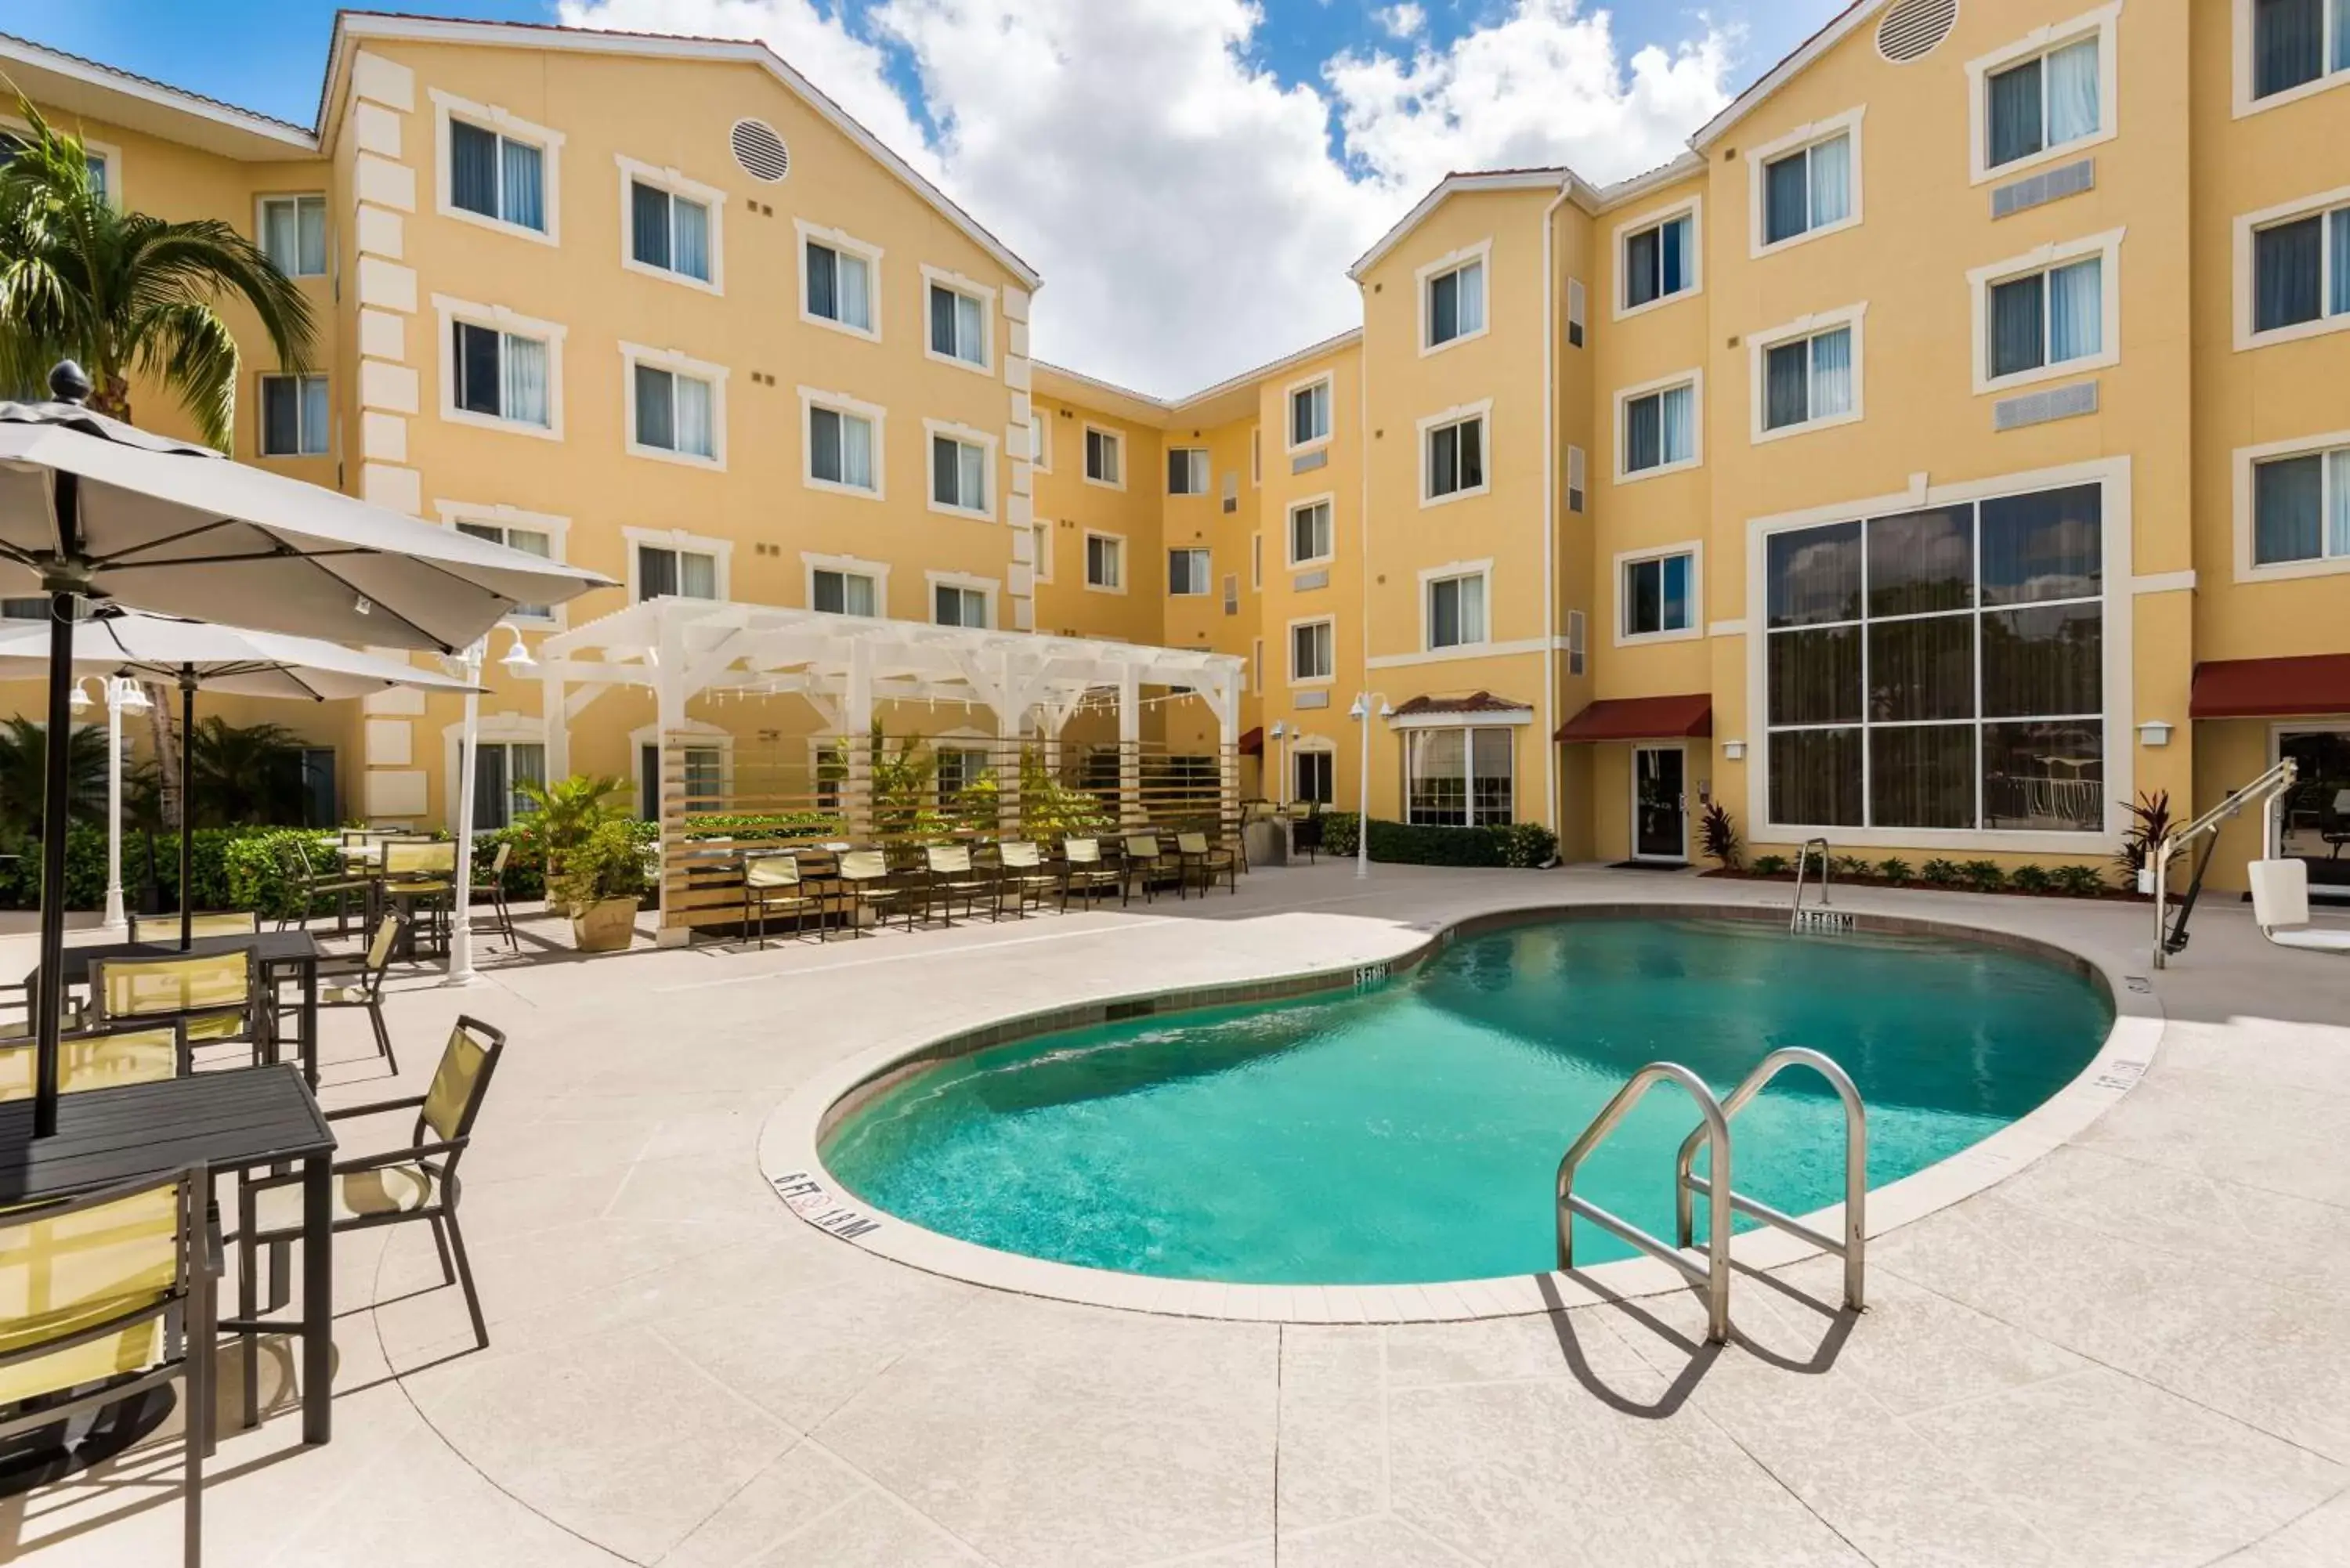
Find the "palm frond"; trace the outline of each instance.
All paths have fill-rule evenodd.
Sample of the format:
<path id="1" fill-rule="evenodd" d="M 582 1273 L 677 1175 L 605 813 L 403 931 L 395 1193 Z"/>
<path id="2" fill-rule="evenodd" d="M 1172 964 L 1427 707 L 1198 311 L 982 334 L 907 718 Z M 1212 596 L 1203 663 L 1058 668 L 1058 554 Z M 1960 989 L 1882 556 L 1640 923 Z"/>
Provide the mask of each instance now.
<path id="1" fill-rule="evenodd" d="M 174 390 L 197 424 L 201 440 L 226 452 L 231 447 L 240 363 L 238 348 L 227 325 L 208 303 L 185 302 L 158 306 L 135 321 L 136 368 Z"/>

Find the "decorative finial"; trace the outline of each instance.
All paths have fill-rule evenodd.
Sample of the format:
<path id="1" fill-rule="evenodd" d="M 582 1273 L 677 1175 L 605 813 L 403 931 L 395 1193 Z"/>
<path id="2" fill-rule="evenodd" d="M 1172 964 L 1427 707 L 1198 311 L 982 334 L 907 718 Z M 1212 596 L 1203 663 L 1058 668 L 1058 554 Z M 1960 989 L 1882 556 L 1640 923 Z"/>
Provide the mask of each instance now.
<path id="1" fill-rule="evenodd" d="M 86 403 L 93 389 L 92 384 L 85 371 L 72 359 L 59 361 L 48 375 L 48 387 L 56 401 L 78 405 Z"/>

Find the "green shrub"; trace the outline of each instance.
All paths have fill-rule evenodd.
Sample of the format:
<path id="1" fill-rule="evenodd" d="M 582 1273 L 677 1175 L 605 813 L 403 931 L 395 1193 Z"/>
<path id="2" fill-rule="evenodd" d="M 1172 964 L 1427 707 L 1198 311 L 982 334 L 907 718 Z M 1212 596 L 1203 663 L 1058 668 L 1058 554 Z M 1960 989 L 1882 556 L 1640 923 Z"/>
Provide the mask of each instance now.
<path id="1" fill-rule="evenodd" d="M 640 899 L 649 888 L 641 835 L 632 830 L 639 825 L 626 819 L 608 819 L 591 829 L 584 840 L 571 846 L 566 852 L 563 867 L 555 882 L 555 894 L 577 911 L 598 901 L 618 898 Z"/>
<path id="2" fill-rule="evenodd" d="M 1788 871 L 1791 863 L 1786 857 L 1773 854 L 1759 856 L 1752 861 L 1752 870 L 1758 877 L 1775 877 L 1783 875 Z"/>
<path id="3" fill-rule="evenodd" d="M 1835 862 L 1835 872 L 1838 877 L 1849 879 L 1857 879 L 1870 876 L 1874 869 L 1870 862 L 1859 856 L 1847 855 L 1837 857 Z"/>
<path id="4" fill-rule="evenodd" d="M 1906 885 L 1911 881 L 1914 874 L 1912 867 L 1906 861 L 1898 857 L 1888 857 L 1877 863 L 1877 871 L 1878 876 L 1887 882 L 1898 886 Z"/>
<path id="5" fill-rule="evenodd" d="M 1977 859 L 1963 863 L 1960 868 L 1964 883 L 1973 890 L 1983 892 L 1997 892 L 2006 886 L 2008 877 L 1997 862 Z"/>
<path id="6" fill-rule="evenodd" d="M 2074 897 L 2098 897 L 2106 890 L 2106 883 L 2096 867 L 2075 864 L 2055 867 L 2052 875 L 2054 885 L 2063 892 Z"/>
<path id="7" fill-rule="evenodd" d="M 1540 824 L 1525 823 L 1463 827 L 1408 825 L 1373 819 L 1369 826 L 1369 859 L 1382 863 L 1464 867 L 1534 867 L 1546 865 L 1556 857 L 1556 836 Z M 1352 814 L 1323 814 L 1324 852 L 1336 857 L 1356 853 L 1357 819 Z"/>
<path id="8" fill-rule="evenodd" d="M 1322 830 L 1322 853 L 1336 857 L 1353 857 L 1357 852 L 1359 819 L 1357 814 L 1323 812 L 1315 814 Z"/>
<path id="9" fill-rule="evenodd" d="M 1955 887 L 1961 881 L 1963 874 L 1957 863 L 1943 858 L 1936 858 L 1926 861 L 1921 871 L 1922 880 L 1929 886 L 1939 888 Z"/>
<path id="10" fill-rule="evenodd" d="M 2019 892 L 2033 894 L 2046 893 L 2054 888 L 2054 880 L 2049 870 L 2035 864 L 2029 864 L 2016 868 L 2010 876 L 2010 883 Z"/>
<path id="11" fill-rule="evenodd" d="M 255 908 L 233 888 L 228 856 L 231 845 L 301 830 L 264 827 L 197 828 L 191 846 L 194 907 L 204 910 Z M 122 879 L 127 905 L 139 909 L 151 883 L 162 909 L 177 908 L 179 840 L 176 834 L 126 831 L 122 845 Z M 66 905 L 70 909 L 98 909 L 103 907 L 107 878 L 106 833 L 102 825 L 75 824 L 67 838 Z M 23 842 L 17 859 L 0 862 L 0 909 L 34 909 L 40 904 L 40 850 L 36 839 Z M 245 898 L 265 898 L 258 871 L 252 871 Z"/>

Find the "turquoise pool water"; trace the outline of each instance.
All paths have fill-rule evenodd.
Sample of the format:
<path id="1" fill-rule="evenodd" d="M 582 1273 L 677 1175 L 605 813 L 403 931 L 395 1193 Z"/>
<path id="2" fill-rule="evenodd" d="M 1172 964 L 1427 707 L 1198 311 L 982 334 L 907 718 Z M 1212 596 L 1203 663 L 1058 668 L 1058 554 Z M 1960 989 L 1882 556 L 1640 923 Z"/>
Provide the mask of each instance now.
<path id="1" fill-rule="evenodd" d="M 1546 921 L 1462 939 L 1410 976 L 1361 992 L 1169 1014 L 1038 1037 L 944 1063 L 881 1096 L 836 1127 L 822 1153 L 835 1177 L 872 1206 L 948 1235 L 1040 1258 L 1168 1277 L 1266 1283 L 1389 1283 L 1497 1276 L 1553 1267 L 1552 1186 L 1563 1150 L 1633 1070 L 1659 1057 L 1683 1062 L 1724 1093 L 1772 1048 L 1798 1044 L 1825 1051 L 1855 1077 L 1870 1112 L 1872 1187 L 1939 1161 L 2026 1113 L 2075 1075 L 2100 1048 L 2111 1014 L 2099 991 L 2074 971 L 1987 945 L 1873 934 L 1796 937 L 1756 922 L 1626 919 Z M 1792 1070 L 1740 1116 L 1738 1190 L 1798 1214 L 1841 1198 L 1842 1113 L 1816 1076 Z M 1696 1116 L 1669 1085 L 1652 1092 L 1586 1166 L 1578 1189 L 1656 1233 L 1670 1234 L 1672 1157 Z M 1630 1255 L 1613 1235 L 1586 1224 L 1577 1231 L 1578 1262 Z"/>

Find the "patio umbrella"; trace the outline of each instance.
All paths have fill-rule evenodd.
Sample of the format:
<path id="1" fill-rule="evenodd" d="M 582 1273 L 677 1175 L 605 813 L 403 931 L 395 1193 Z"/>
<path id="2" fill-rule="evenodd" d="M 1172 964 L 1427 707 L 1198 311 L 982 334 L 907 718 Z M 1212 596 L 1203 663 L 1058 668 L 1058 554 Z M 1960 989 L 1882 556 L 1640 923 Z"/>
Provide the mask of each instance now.
<path id="1" fill-rule="evenodd" d="M 70 361 L 50 373 L 51 402 L 0 403 L 0 595 L 38 591 L 51 597 L 48 733 L 61 737 L 69 732 L 75 595 L 334 641 L 454 651 L 479 639 L 517 603 L 553 604 L 610 581 L 288 478 L 235 463 L 213 450 L 139 431 L 84 408 L 90 382 Z M 56 1129 L 68 747 L 48 746 L 44 824 L 35 1133 L 44 1137 Z"/>
<path id="2" fill-rule="evenodd" d="M 125 675 L 139 681 L 177 686 L 182 695 L 180 877 L 181 945 L 184 950 L 192 940 L 192 767 L 194 696 L 198 688 L 242 695 L 316 701 L 359 697 L 397 687 L 462 692 L 475 690 L 466 680 L 313 639 L 245 630 L 106 606 L 73 626 L 72 674 Z M 48 667 L 51 639 L 47 627 L 27 624 L 0 632 L 0 680 L 36 678 Z"/>

